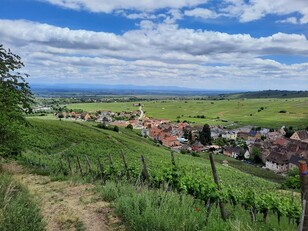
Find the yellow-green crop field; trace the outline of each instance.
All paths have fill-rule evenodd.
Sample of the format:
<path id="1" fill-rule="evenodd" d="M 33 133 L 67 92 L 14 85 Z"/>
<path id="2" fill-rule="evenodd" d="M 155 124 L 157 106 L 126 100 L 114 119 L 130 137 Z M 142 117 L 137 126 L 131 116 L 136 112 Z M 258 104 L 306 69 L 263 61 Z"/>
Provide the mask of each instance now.
<path id="1" fill-rule="evenodd" d="M 200 125 L 206 123 L 213 125 L 227 125 L 235 122 L 239 125 L 250 125 L 276 128 L 284 125 L 299 128 L 304 128 L 308 126 L 308 98 L 301 98 L 281 99 L 274 98 L 270 99 L 254 99 L 212 100 L 167 100 L 145 101 L 141 102 L 144 106 L 144 111 L 146 112 L 146 116 L 155 118 L 168 119 L 175 121 L 179 119 L 181 121 L 185 120 L 193 122 Z M 73 109 L 82 109 L 89 112 L 99 110 L 110 110 L 116 112 L 137 110 L 139 107 L 134 107 L 132 102 L 116 103 L 92 103 L 72 104 L 68 105 L 68 108 Z M 206 118 L 193 118 L 199 115 L 204 115 Z M 281 113 L 282 110 L 286 113 Z M 222 120 L 227 121 L 229 122 L 223 122 Z"/>

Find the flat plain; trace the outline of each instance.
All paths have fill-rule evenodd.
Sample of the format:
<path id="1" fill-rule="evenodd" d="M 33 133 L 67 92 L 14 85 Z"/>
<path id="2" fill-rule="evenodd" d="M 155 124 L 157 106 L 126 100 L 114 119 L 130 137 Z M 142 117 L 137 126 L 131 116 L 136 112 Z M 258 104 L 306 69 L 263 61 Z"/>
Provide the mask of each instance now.
<path id="1" fill-rule="evenodd" d="M 241 99 L 219 100 L 163 100 L 143 101 L 139 102 L 144 105 L 144 109 L 146 116 L 161 119 L 169 119 L 173 121 L 179 120 L 182 121 L 186 120 L 201 125 L 207 123 L 211 125 L 227 125 L 235 123 L 239 126 L 246 125 L 251 125 L 272 128 L 278 128 L 282 126 L 292 126 L 299 129 L 304 128 L 308 125 L 308 98 L 296 98 L 284 99 L 270 98 L 268 99 Z M 70 104 L 66 106 L 71 109 L 82 109 L 89 112 L 100 110 L 110 110 L 114 112 L 138 110 L 138 107 L 133 107 L 133 102 L 115 102 L 111 103 L 86 103 Z M 206 118 L 196 118 L 202 116 Z"/>

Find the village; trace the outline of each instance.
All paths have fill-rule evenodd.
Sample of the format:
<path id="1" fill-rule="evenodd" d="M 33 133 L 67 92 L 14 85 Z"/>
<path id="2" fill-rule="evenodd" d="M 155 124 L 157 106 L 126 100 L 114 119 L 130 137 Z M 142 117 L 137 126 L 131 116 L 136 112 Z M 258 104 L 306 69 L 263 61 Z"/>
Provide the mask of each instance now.
<path id="1" fill-rule="evenodd" d="M 265 128 L 249 126 L 245 126 L 233 129 L 227 129 L 222 126 L 210 126 L 211 143 L 207 144 L 201 144 L 199 137 L 200 132 L 204 126 L 192 125 L 186 122 L 175 122 L 165 119 L 158 119 L 146 117 L 143 111 L 143 105 L 134 102 L 133 106 L 140 108 L 130 112 L 114 112 L 107 110 L 100 110 L 92 113 L 75 111 L 59 112 L 54 114 L 60 119 L 65 119 L 85 121 L 93 121 L 104 124 L 107 126 L 129 127 L 135 129 L 139 129 L 142 137 L 150 138 L 155 142 L 164 146 L 176 152 L 196 154 L 210 150 L 215 150 L 214 153 L 241 160 L 249 164 L 257 164 L 277 173 L 285 173 L 297 166 L 299 160 L 308 161 L 308 131 L 304 130 L 296 131 L 288 138 L 284 127 L 280 129 L 276 130 Z"/>

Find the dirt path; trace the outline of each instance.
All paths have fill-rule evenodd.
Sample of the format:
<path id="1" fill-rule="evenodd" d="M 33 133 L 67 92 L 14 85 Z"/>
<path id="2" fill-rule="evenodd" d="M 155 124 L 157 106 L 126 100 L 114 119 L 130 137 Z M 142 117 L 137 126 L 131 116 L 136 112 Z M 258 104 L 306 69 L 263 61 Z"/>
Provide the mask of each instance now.
<path id="1" fill-rule="evenodd" d="M 109 206 L 109 203 L 101 201 L 92 184 L 79 184 L 67 181 L 51 181 L 49 177 L 31 174 L 27 173 L 23 168 L 15 163 L 10 163 L 3 166 L 4 170 L 13 174 L 14 178 L 26 186 L 35 199 L 39 201 L 41 205 L 41 212 L 47 225 L 46 226 L 47 231 L 69 230 L 70 231 L 85 231 L 83 230 L 97 231 L 124 230 L 124 227 L 120 225 L 120 221 L 114 216 L 112 211 Z"/>

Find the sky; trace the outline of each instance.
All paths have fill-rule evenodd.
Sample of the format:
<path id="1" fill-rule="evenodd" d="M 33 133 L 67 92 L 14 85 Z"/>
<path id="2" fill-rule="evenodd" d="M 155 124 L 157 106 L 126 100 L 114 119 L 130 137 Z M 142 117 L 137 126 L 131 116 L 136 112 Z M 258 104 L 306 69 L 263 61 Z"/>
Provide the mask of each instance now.
<path id="1" fill-rule="evenodd" d="M 22 71 L 30 75 L 28 81 L 32 84 L 74 84 L 174 86 L 211 90 L 266 90 L 270 89 L 289 90 L 308 90 L 308 0 L 219 0 L 51 0 L 0 0 L 0 43 L 20 56 L 26 67 Z"/>

